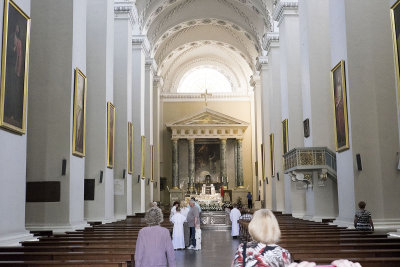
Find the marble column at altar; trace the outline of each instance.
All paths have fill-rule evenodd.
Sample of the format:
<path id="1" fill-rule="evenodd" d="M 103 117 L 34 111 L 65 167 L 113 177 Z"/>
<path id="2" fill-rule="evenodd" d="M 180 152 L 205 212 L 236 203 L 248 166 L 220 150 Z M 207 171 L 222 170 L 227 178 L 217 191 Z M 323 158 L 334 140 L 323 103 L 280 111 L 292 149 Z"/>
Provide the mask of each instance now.
<path id="1" fill-rule="evenodd" d="M 237 162 L 238 164 L 237 155 L 238 157 L 237 148 L 237 140 L 234 144 L 234 162 L 235 172 L 234 183 L 233 187 L 237 187 L 238 170 L 238 166 Z"/>
<path id="2" fill-rule="evenodd" d="M 195 169 L 195 160 L 194 143 L 195 139 L 188 139 L 189 143 L 189 167 L 188 165 L 189 173 L 189 185 L 188 189 L 191 193 L 192 192 L 194 191 L 194 187 Z"/>
<path id="3" fill-rule="evenodd" d="M 179 175 L 178 156 L 178 139 L 172 139 L 172 189 L 179 189 Z"/>
<path id="4" fill-rule="evenodd" d="M 244 188 L 243 169 L 243 165 L 242 154 L 243 156 L 242 149 L 242 139 L 237 139 L 237 185 L 236 183 L 237 188 Z"/>
<path id="5" fill-rule="evenodd" d="M 223 185 L 224 189 L 226 189 L 228 188 L 227 179 L 227 175 L 226 156 L 226 139 L 220 139 L 220 175 Z"/>

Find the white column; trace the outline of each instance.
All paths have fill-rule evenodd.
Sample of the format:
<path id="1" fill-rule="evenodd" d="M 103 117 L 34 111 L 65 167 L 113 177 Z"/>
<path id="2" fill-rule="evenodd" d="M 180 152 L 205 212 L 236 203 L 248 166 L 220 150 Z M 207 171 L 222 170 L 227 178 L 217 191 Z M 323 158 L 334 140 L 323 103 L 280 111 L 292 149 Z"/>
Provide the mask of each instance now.
<path id="1" fill-rule="evenodd" d="M 309 119 L 310 131 L 310 136 L 304 139 L 304 147 L 321 147 L 326 146 L 335 152 L 333 119 L 332 96 L 329 80 L 331 67 L 330 62 L 329 15 L 329 0 L 299 0 L 299 16 L 301 47 L 301 79 L 303 111 L 303 120 Z M 307 219 L 315 220 L 319 221 L 323 218 L 333 218 L 337 216 L 337 184 L 330 179 L 326 181 L 325 186 L 318 186 L 318 173 L 313 173 L 314 186 L 306 190 Z"/>
<path id="2" fill-rule="evenodd" d="M 88 220 L 110 221 L 114 219 L 114 169 L 107 167 L 107 102 L 113 103 L 113 65 L 114 61 L 113 57 L 114 51 L 114 6 L 112 1 L 102 0 L 88 0 L 87 21 L 87 76 L 88 80 L 87 99 L 87 130 L 86 147 L 87 155 L 85 165 L 85 178 L 92 178 L 96 179 L 95 186 L 95 199 L 91 200 L 85 201 L 85 218 Z M 115 113 L 119 112 L 118 106 L 115 106 Z M 101 182 L 100 175 L 103 171 L 103 177 Z M 114 153 L 119 153 L 116 149 Z"/>
<path id="3" fill-rule="evenodd" d="M 88 154 L 88 137 L 86 133 L 86 157 L 72 155 L 73 113 L 74 91 L 74 69 L 78 68 L 87 75 L 86 60 L 86 1 L 33 1 L 31 8 L 32 25 L 31 32 L 30 61 L 28 112 L 26 182 L 45 182 L 54 181 L 60 183 L 60 202 L 26 202 L 26 227 L 31 230 L 50 229 L 59 232 L 76 229 L 85 226 L 83 209 L 85 161 Z M 24 156 L 21 156 L 18 171 L 12 174 L 13 179 L 21 170 L 25 170 Z M 8 191 L 13 194 L 12 199 L 18 199 L 21 189 Z M 66 164 L 66 173 L 62 176 L 62 162 L 65 158 Z M 18 226 L 18 220 L 9 223 Z M 16 151 L 17 147 L 8 150 L 3 151 Z M 9 146 L 9 142 L 2 142 L 5 146 Z M 5 216 L 13 216 L 6 213 L 1 213 Z M 2 197 L 8 197 L 6 192 Z M 21 7 L 28 7 L 24 3 Z M 65 43 L 65 39 L 72 40 Z M 29 9 L 23 11 L 29 12 Z"/>
<path id="4" fill-rule="evenodd" d="M 145 58 L 149 51 L 149 45 L 146 37 L 142 35 L 133 35 L 132 40 L 132 117 L 134 129 L 134 164 L 133 187 L 133 212 L 144 212 L 146 207 L 145 202 L 145 180 L 140 178 L 141 168 L 141 136 L 145 136 L 145 89 Z"/>
<path id="5" fill-rule="evenodd" d="M 162 77 L 158 76 L 154 76 L 153 87 L 153 134 L 154 156 L 154 172 L 153 195 L 153 201 L 160 201 L 160 147 L 161 149 L 160 141 L 161 137 L 160 128 L 160 119 L 161 115 L 160 110 L 160 92 L 163 85 L 163 81 Z"/>
<path id="6" fill-rule="evenodd" d="M 151 167 L 151 145 L 153 145 L 153 134 L 154 126 L 153 121 L 154 117 L 153 102 L 153 90 L 154 92 L 153 83 L 153 78 L 157 71 L 157 66 L 155 60 L 148 57 L 145 62 L 145 101 L 144 105 L 145 111 L 144 115 L 145 125 L 146 147 L 146 179 L 145 202 L 145 206 L 152 201 L 153 187 L 152 183 L 150 183 Z"/>
<path id="7" fill-rule="evenodd" d="M 398 182 L 400 175 L 397 169 L 399 140 L 398 125 L 398 106 L 396 94 L 395 74 L 389 11 L 394 1 L 368 1 L 366 5 L 359 6 L 351 1 L 330 1 L 329 9 L 331 42 L 331 67 L 335 66 L 340 60 L 345 60 L 349 138 L 349 149 L 337 154 L 339 215 L 335 223 L 347 225 L 351 224 L 357 202 L 364 200 L 367 204 L 367 208 L 372 214 L 375 228 L 384 227 L 400 227 L 400 211 L 398 207 L 400 186 Z M 360 154 L 363 169 L 358 172 L 355 160 L 355 154 Z"/>
<path id="8" fill-rule="evenodd" d="M 128 122 L 132 122 L 132 63 L 131 36 L 133 20 L 134 6 L 134 1 L 128 2 L 115 2 L 114 9 L 114 14 L 115 18 L 114 23 L 114 103 L 117 108 L 116 116 L 115 143 L 115 180 L 119 184 L 123 184 L 124 188 L 123 195 L 115 189 L 114 197 L 115 207 L 115 215 L 117 219 L 123 219 L 128 215 L 132 215 L 132 178 L 133 174 L 128 173 L 129 156 L 128 143 Z"/>
<path id="9" fill-rule="evenodd" d="M 28 127 L 27 134 L 19 135 L 0 129 L 0 140 L 2 147 L 0 154 L 0 167 L 1 171 L 0 194 L 0 212 L 3 218 L 0 222 L 0 245 L 5 245 L 9 244 L 16 245 L 18 242 L 32 236 L 25 229 L 25 201 L 27 154 L 27 135 L 30 132 Z M 32 16 L 31 9 L 31 1 L 19 0 L 15 3 L 29 16 Z M 0 14 L 3 14 L 4 8 L 4 1 L 0 2 Z M 29 106 L 27 106 L 27 125 L 29 128 Z M 28 96 L 31 86 L 31 81 L 28 82 Z M 30 53 L 32 53 L 32 43 L 31 45 Z M 12 205 L 10 205 L 10 200 L 12 200 Z M 30 66 L 33 64 L 30 61 Z"/>
<path id="10" fill-rule="evenodd" d="M 304 142 L 303 137 L 303 132 L 302 97 L 300 75 L 300 41 L 298 9 L 298 0 L 292 0 L 290 1 L 279 1 L 276 6 L 274 12 L 274 18 L 278 23 L 279 29 L 281 65 L 280 63 L 281 77 L 281 82 L 282 120 L 288 119 L 289 150 L 296 147 L 302 147 Z M 305 191 L 296 189 L 296 185 L 290 181 L 290 177 L 285 174 L 285 212 L 291 213 L 295 216 L 303 216 L 305 212 Z M 281 136 L 281 129 L 278 136 Z"/>

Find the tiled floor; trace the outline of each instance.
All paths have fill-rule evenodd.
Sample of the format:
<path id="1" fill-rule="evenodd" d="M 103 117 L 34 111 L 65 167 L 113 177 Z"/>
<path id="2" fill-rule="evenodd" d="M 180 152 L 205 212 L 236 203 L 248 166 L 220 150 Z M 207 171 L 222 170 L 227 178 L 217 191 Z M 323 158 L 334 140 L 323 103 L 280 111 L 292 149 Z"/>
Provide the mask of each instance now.
<path id="1" fill-rule="evenodd" d="M 175 251 L 177 267 L 227 267 L 231 266 L 234 254 L 240 242 L 236 239 L 232 239 L 230 230 L 228 231 L 202 230 L 202 250 L 198 251 L 190 250 L 179 250 Z"/>

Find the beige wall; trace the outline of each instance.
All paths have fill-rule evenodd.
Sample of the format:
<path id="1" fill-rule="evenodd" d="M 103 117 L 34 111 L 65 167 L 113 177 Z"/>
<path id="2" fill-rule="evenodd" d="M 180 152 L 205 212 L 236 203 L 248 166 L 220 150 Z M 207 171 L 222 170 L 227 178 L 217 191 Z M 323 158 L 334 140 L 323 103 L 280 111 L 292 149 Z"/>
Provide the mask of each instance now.
<path id="1" fill-rule="evenodd" d="M 167 177 L 167 184 L 171 189 L 172 179 L 172 168 L 171 164 L 172 162 L 171 137 L 171 131 L 166 128 L 166 124 L 176 121 L 180 119 L 189 117 L 193 114 L 197 113 L 203 110 L 205 106 L 203 102 L 162 102 L 163 108 L 163 114 L 161 115 L 163 128 L 162 133 L 163 145 L 160 156 L 161 166 L 162 166 L 160 176 L 163 177 Z M 208 108 L 246 122 L 251 123 L 251 103 L 243 101 L 229 102 L 217 102 L 208 102 Z M 253 185 L 252 160 L 252 136 L 251 127 L 250 124 L 244 135 L 243 144 L 243 163 L 244 185 L 250 191 L 252 191 Z M 229 177 L 229 187 L 232 188 L 234 177 Z"/>

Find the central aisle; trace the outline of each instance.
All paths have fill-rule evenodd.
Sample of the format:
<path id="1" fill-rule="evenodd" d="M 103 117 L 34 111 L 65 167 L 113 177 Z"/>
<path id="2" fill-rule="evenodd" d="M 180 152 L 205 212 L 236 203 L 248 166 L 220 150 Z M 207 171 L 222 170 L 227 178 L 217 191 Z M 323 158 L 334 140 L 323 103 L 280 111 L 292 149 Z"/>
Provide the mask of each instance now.
<path id="1" fill-rule="evenodd" d="M 202 250 L 198 251 L 190 250 L 177 250 L 175 251 L 177 267 L 185 267 L 189 266 L 192 267 L 215 266 L 227 267 L 231 266 L 234 254 L 240 242 L 236 239 L 232 239 L 230 230 L 226 231 L 208 230 L 202 230 Z"/>

